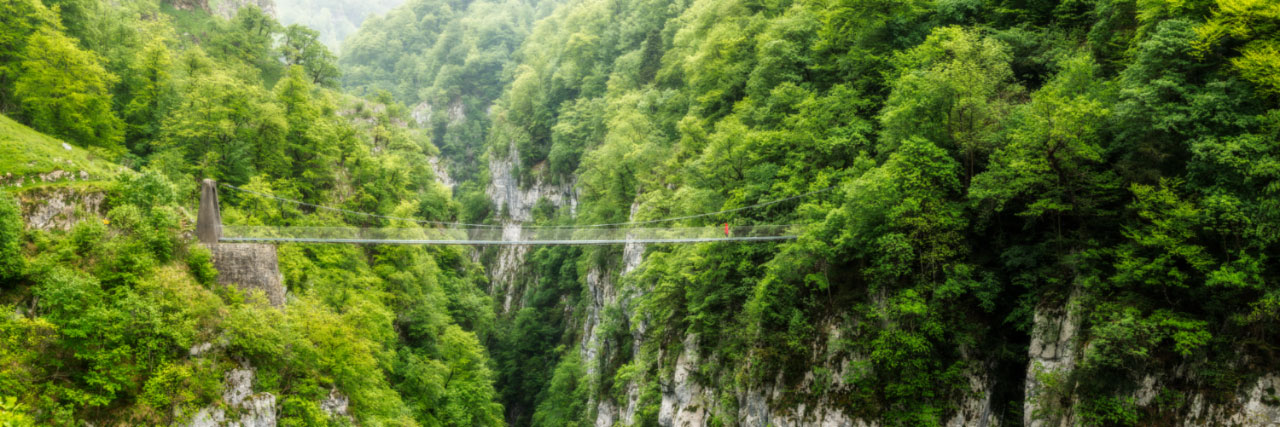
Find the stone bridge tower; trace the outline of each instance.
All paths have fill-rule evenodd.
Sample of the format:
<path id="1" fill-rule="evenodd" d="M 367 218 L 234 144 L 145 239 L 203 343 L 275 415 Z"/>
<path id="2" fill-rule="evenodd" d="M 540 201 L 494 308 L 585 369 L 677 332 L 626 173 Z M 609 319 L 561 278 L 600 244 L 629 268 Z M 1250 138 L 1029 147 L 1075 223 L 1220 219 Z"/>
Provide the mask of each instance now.
<path id="1" fill-rule="evenodd" d="M 247 292 L 261 291 L 272 306 L 282 307 L 285 301 L 285 290 L 282 284 L 283 278 L 279 270 L 276 247 L 271 244 L 233 243 L 221 243 L 222 227 L 216 181 L 205 179 L 201 182 L 201 195 L 196 227 L 196 233 L 198 240 L 211 251 L 214 265 L 219 273 L 218 282 L 225 285 L 234 285 Z"/>

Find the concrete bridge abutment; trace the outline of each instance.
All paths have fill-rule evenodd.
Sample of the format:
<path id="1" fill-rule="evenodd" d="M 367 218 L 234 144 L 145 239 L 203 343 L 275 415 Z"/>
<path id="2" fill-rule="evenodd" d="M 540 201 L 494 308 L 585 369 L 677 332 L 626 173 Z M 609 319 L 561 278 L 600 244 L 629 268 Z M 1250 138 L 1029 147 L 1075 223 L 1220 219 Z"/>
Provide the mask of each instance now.
<path id="1" fill-rule="evenodd" d="M 220 243 L 222 227 L 216 182 L 207 178 L 201 182 L 201 195 L 196 227 L 196 235 L 200 242 L 211 251 L 214 266 L 218 271 L 218 283 L 225 285 L 233 285 L 248 293 L 261 291 L 272 306 L 283 307 L 285 300 L 285 290 L 283 284 L 283 277 L 279 270 L 276 246 L 272 244 Z"/>

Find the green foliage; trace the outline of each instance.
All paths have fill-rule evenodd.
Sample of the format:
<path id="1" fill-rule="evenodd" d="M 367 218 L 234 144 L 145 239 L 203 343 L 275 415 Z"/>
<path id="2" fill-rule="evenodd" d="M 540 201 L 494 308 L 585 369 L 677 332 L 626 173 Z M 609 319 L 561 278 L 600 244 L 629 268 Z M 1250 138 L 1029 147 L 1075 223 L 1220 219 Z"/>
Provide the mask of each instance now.
<path id="1" fill-rule="evenodd" d="M 4 184 L 46 179 L 117 179 L 105 186 L 102 219 L 85 212 L 69 231 L 25 231 L 7 195 L 0 211 L 5 286 L 0 289 L 0 301 L 19 303 L 0 322 L 0 389 L 16 397 L 0 418 L 20 424 L 116 423 L 151 425 L 183 423 L 221 397 L 225 371 L 241 363 L 256 368 L 255 391 L 270 391 L 281 399 L 281 424 L 502 425 L 490 362 L 479 338 L 491 335 L 494 319 L 478 265 L 457 250 L 283 247 L 279 254 L 292 301 L 285 307 L 269 307 L 262 295 L 219 284 L 210 250 L 186 240 L 181 230 L 189 226 L 196 179 L 208 177 L 265 192 L 387 214 L 447 220 L 457 217 L 458 205 L 430 173 L 430 157 L 438 153 L 422 132 L 406 127 L 409 111 L 400 105 L 376 104 L 338 94 L 327 87 L 337 79 L 333 56 L 303 27 L 284 28 L 254 7 L 241 8 L 230 21 L 143 1 L 110 6 L 96 0 L 61 1 L 55 15 L 36 3 L 8 2 L 0 53 L 0 108 L 11 110 L 18 100 L 33 108 L 42 93 L 61 103 L 48 105 L 76 113 L 105 111 L 114 120 L 116 135 L 87 142 L 94 150 L 70 147 L 3 117 Z M 224 219 L 255 224 L 341 224 L 352 218 L 303 218 L 299 209 L 262 198 L 223 193 Z M 318 405 L 332 391 L 350 397 L 350 419 L 328 417 Z M 414 354 L 433 370 L 412 371 L 391 362 L 401 351 Z M 401 398 L 418 389 L 439 390 L 430 400 Z M 72 67 L 50 72 L 39 68 L 60 57 Z M 56 93 L 68 72 L 76 73 L 67 96 Z M 54 133 L 30 111 L 18 117 Z M 89 116 L 83 120 L 55 120 L 57 125 L 95 125 Z M 119 172 L 123 168 L 100 160 L 105 155 L 141 172 Z M 54 193 L 23 189 L 16 195 L 29 198 Z M 59 55 L 35 57 L 26 52 L 52 48 Z M 331 199 L 333 187 L 361 190 Z M 126 156 L 118 145 L 122 134 L 128 140 Z"/>
<path id="2" fill-rule="evenodd" d="M 508 422 L 517 425 L 527 425 L 532 422 L 539 405 L 539 396 L 553 379 L 555 368 L 566 352 L 556 347 L 568 345 L 569 330 L 572 320 L 560 306 L 562 298 L 579 298 L 581 291 L 578 267 L 575 262 L 582 250 L 570 247 L 547 247 L 538 249 L 529 255 L 531 265 L 539 273 L 528 284 L 528 291 L 522 295 L 521 308 L 513 313 L 496 331 L 497 345 L 492 347 L 497 380 L 496 385 L 500 391 Z"/>
<path id="3" fill-rule="evenodd" d="M 24 405 L 17 403 L 15 398 L 11 396 L 0 397 L 0 425 L 7 427 L 26 427 L 35 425 L 30 418 L 24 413 L 26 409 Z"/>
<path id="4" fill-rule="evenodd" d="M 73 171 L 77 176 L 82 170 L 90 180 L 101 180 L 110 179 L 120 172 L 119 166 L 108 162 L 89 150 L 74 146 L 67 150 L 63 141 L 38 132 L 5 116 L 0 116 L 0 170 L 13 176 L 5 178 L 16 185 L 20 179 L 23 186 L 31 186 L 41 182 L 39 175 L 47 175 L 59 170 L 69 172 Z"/>
<path id="5" fill-rule="evenodd" d="M 201 284 L 207 286 L 212 286 L 216 281 L 218 273 L 212 263 L 212 256 L 210 252 L 207 248 L 200 246 L 193 246 L 188 249 L 187 261 L 187 265 L 193 277 Z"/>
<path id="6" fill-rule="evenodd" d="M 577 352 L 571 349 L 556 366 L 551 380 L 545 392 L 548 396 L 542 400 L 533 416 L 531 425 L 548 426 L 581 426 L 588 425 L 588 421 L 582 418 L 584 414 L 589 413 L 585 409 L 588 398 L 588 391 L 585 371 L 580 357 Z"/>
<path id="7" fill-rule="evenodd" d="M 152 40 L 143 50 L 139 51 L 124 79 L 130 97 L 123 110 L 122 116 L 126 124 L 126 140 L 132 153 L 141 157 L 151 153 L 154 143 L 161 135 L 163 120 L 171 111 L 178 99 L 173 72 L 173 54 L 161 40 Z"/>
<path id="8" fill-rule="evenodd" d="M 17 101 L 14 97 L 14 81 L 23 74 L 22 61 L 26 56 L 27 46 L 32 35 L 42 28 L 57 28 L 57 16 L 41 2 L 33 0 L 7 0 L 0 4 L 0 16 L 4 16 L 4 30 L 0 32 L 0 112 L 9 113 L 16 107 Z"/>
<path id="9" fill-rule="evenodd" d="M 21 278 L 25 270 L 25 260 L 23 256 L 21 247 L 23 232 L 22 220 L 17 203 L 8 194 L 0 194 L 0 283 L 4 283 L 7 287 Z"/>
<path id="10" fill-rule="evenodd" d="M 284 29 L 284 40 L 281 49 L 287 65 L 291 66 L 296 65 L 302 66 L 314 84 L 329 86 L 335 85 L 338 74 L 338 70 L 335 64 L 336 58 L 318 39 L 319 33 L 309 28 L 297 25 L 290 25 Z"/>
<path id="11" fill-rule="evenodd" d="M 893 80 L 893 88 L 881 114 L 882 134 L 881 154 L 893 152 L 901 141 L 912 136 L 921 137 L 963 155 L 966 177 L 972 177 L 992 148 L 1000 120 L 1007 115 L 1012 100 L 1020 95 L 1021 88 L 1013 83 L 1008 47 L 992 37 L 980 37 L 975 32 L 956 27 L 945 27 L 934 30 L 923 43 L 896 57 L 894 61 L 900 76 Z"/>
<path id="12" fill-rule="evenodd" d="M 499 166 L 510 157 L 523 183 L 577 181 L 576 219 L 540 202 L 534 221 L 592 223 L 653 219 L 734 208 L 836 186 L 836 190 L 798 202 L 683 222 L 679 225 L 804 223 L 797 241 L 774 245 L 650 247 L 639 268 L 615 283 L 621 307 L 589 307 L 592 312 L 624 311 L 605 326 L 587 397 L 618 402 L 627 381 L 641 389 L 637 422 L 656 422 L 657 405 L 678 345 L 694 340 L 711 363 L 692 375 L 720 390 L 752 390 L 776 380 L 796 380 L 823 356 L 861 361 L 842 387 L 796 391 L 787 402 L 850 401 L 853 414 L 891 424 L 936 424 L 955 415 L 957 398 L 972 393 L 964 377 L 975 371 L 1023 372 L 1037 309 L 1073 301 L 1084 314 L 1080 374 L 1059 378 L 1063 405 L 1092 423 L 1138 423 L 1147 414 L 1122 396 L 1139 375 L 1199 360 L 1218 360 L 1245 341 L 1242 327 L 1273 334 L 1268 261 L 1274 240 L 1273 164 L 1274 100 L 1267 71 L 1273 16 L 1263 2 L 1141 2 L 1119 1 L 764 2 L 701 0 L 675 4 L 638 1 L 563 4 L 536 22 L 504 74 L 507 86 L 487 119 L 488 160 Z M 539 342 L 566 340 L 557 309 L 589 310 L 575 291 L 585 278 L 555 271 L 568 262 L 534 250 L 527 269 L 539 280 L 522 281 L 523 305 L 498 319 L 498 340 L 493 345 L 509 417 L 515 424 L 578 421 L 592 409 L 558 410 L 577 401 L 582 385 L 555 379 L 575 366 L 570 353 L 551 364 L 546 347 L 530 348 L 503 327 Z M 470 122 L 473 85 L 451 81 L 449 50 L 426 47 L 453 44 L 451 29 L 483 3 L 433 8 L 423 3 L 404 8 L 356 36 L 340 61 L 355 70 L 343 83 L 358 90 L 388 89 L 407 102 L 429 101 L 434 138 L 460 131 L 440 113 L 457 99 Z M 504 207 L 488 207 L 464 178 L 458 193 L 466 219 L 502 218 Z M 617 250 L 602 248 L 568 256 L 613 278 Z M 414 94 L 407 83 L 420 70 L 439 70 L 432 89 Z M 392 62 L 393 49 L 405 49 L 430 60 Z M 1023 390 L 994 390 L 1017 409 Z M 1019 410 L 1005 410 L 1006 422 L 1021 422 Z M 436 36 L 436 45 L 412 40 L 419 35 Z M 711 415 L 731 422 L 734 412 Z M 841 343 L 827 342 L 839 330 Z"/>
<path id="13" fill-rule="evenodd" d="M 1235 69 L 1245 78 L 1258 85 L 1261 90 L 1274 94 L 1280 93 L 1280 80 L 1277 76 L 1280 69 L 1280 45 L 1275 38 L 1280 32 L 1280 11 L 1272 4 L 1265 1 L 1249 0 L 1218 0 L 1212 18 L 1195 29 L 1200 38 L 1195 45 L 1202 50 L 1217 50 L 1219 54 L 1225 53 L 1221 47 L 1228 46 L 1239 55 L 1230 60 Z"/>
<path id="14" fill-rule="evenodd" d="M 14 204 L 0 200 L 0 281 L 0 391 L 0 424 L 174 424 L 218 399 L 222 372 L 240 362 L 256 368 L 255 388 L 280 398 L 281 424 L 574 425 L 591 422 L 598 402 L 635 407 L 637 424 L 656 424 L 678 358 L 697 356 L 687 376 L 717 396 L 704 407 L 712 423 L 734 424 L 745 393 L 778 389 L 777 407 L 833 405 L 864 421 L 932 426 L 953 418 L 980 377 L 1001 423 L 1020 424 L 1025 398 L 1034 398 L 1028 417 L 1102 425 L 1158 424 L 1183 408 L 1179 393 L 1225 400 L 1258 371 L 1274 370 L 1280 293 L 1274 285 L 1280 209 L 1277 13 L 1268 1 L 758 1 L 730 0 L 573 2 L 412 0 L 365 25 L 336 58 L 321 44 L 330 30 L 281 25 L 257 7 L 242 7 L 228 20 L 152 1 L 0 1 L 0 110 L 85 151 L 0 118 L 0 170 L 25 181 L 58 170 L 104 179 L 118 172 L 101 157 L 135 169 L 108 186 L 105 220 L 76 223 L 69 231 L 25 231 Z M 568 184 L 578 197 L 571 208 L 540 200 L 532 218 L 538 226 L 640 221 L 733 209 L 812 192 L 803 199 L 675 222 L 676 227 L 799 223 L 794 242 L 645 247 L 537 248 L 526 251 L 522 270 L 511 272 L 512 253 L 481 251 L 475 257 L 501 272 L 493 285 L 472 254 L 453 248 L 281 245 L 278 254 L 289 297 L 284 307 L 270 307 L 261 295 L 219 285 L 209 251 L 183 240 L 197 178 L 210 178 L 266 193 L 383 215 L 475 223 L 509 220 L 508 206 L 491 206 L 487 166 L 509 168 L 524 186 Z M 415 227 L 419 225 L 290 205 L 255 195 L 223 193 L 224 222 L 268 226 Z M 1035 373 L 1045 392 L 1024 397 L 1030 335 L 1062 304 L 1079 317 L 1073 369 Z M 1135 382 L 1182 368 L 1202 373 L 1170 382 L 1159 399 L 1141 408 L 1131 394 Z M 317 403 L 336 391 L 350 397 L 352 420 L 328 419 Z M 435 181 L 431 156 L 439 156 L 457 185 L 451 190 Z M 336 93 L 337 82 L 372 101 Z"/>
<path id="15" fill-rule="evenodd" d="M 160 150 L 174 152 L 185 165 L 181 173 L 194 169 L 196 176 L 207 177 L 234 184 L 243 184 L 257 171 L 272 173 L 287 173 L 288 165 L 283 148 L 288 125 L 280 108 L 272 102 L 269 94 L 264 88 L 245 85 L 226 71 L 203 67 L 190 70 L 197 78 L 191 79 L 181 90 L 192 95 L 180 102 L 174 112 L 166 118 L 161 136 Z M 186 60 L 198 64 L 209 59 L 197 50 L 187 54 Z"/>
<path id="16" fill-rule="evenodd" d="M 43 28 L 30 37 L 21 64 L 21 74 L 14 82 L 14 94 L 33 127 L 43 132 L 66 139 L 85 147 L 99 147 L 112 152 L 120 149 L 123 138 L 123 124 L 112 110 L 112 96 L 110 91 L 118 78 L 105 70 L 96 56 L 77 47 L 74 40 L 51 28 Z"/>
<path id="17" fill-rule="evenodd" d="M 457 182 L 480 179 L 484 144 L 490 137 L 490 110 L 507 82 L 505 75 L 516 62 L 516 52 L 529 32 L 533 20 L 550 9 L 537 7 L 539 2 L 521 0 L 470 1 L 438 0 L 410 0 L 381 16 L 371 16 L 343 45 L 339 65 L 343 68 L 342 85 L 356 95 L 374 96 L 384 91 L 396 100 L 412 106 L 419 112 L 414 118 L 430 131 L 431 142 L 440 148 L 444 165 Z"/>

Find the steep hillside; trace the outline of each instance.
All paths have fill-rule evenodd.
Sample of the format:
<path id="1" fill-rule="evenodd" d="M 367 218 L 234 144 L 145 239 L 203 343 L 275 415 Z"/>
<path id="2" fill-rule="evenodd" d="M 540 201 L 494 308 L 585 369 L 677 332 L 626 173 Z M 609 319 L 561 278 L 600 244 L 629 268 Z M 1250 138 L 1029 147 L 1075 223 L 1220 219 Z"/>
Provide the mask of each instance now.
<path id="1" fill-rule="evenodd" d="M 547 13 L 556 2 L 523 0 L 477 1 L 410 0 L 383 16 L 370 19 L 345 45 L 339 62 L 343 69 L 342 86 L 352 93 L 369 96 L 385 91 L 398 101 L 410 106 L 414 120 L 419 126 L 430 129 L 433 144 L 440 148 L 445 168 L 462 185 L 459 189 L 462 199 L 482 200 L 482 190 L 477 184 L 482 170 L 484 145 L 490 126 L 491 107 L 506 82 L 505 77 L 516 63 L 515 52 L 528 34 L 533 21 Z M 468 219 L 478 221 L 484 214 L 479 212 Z"/>
<path id="2" fill-rule="evenodd" d="M 225 1 L 203 6 L 152 0 L 50 2 L 16 0 L 0 3 L 5 22 L 0 31 L 0 137 L 0 351 L 0 425 L 476 425 L 502 425 L 488 354 L 482 344 L 494 328 L 482 268 L 458 248 L 386 247 L 343 245 L 228 245 L 193 241 L 199 180 L 208 178 L 233 187 L 221 187 L 222 222 L 231 225 L 348 227 L 419 226 L 315 208 L 319 204 L 402 218 L 452 220 L 459 208 L 431 170 L 438 152 L 399 104 L 349 96 L 334 90 L 333 55 L 306 28 L 282 26 L 254 2 Z M 307 202 L 290 204 L 262 195 L 275 194 Z M 218 14 L 220 5 L 234 5 L 228 19 Z"/>
<path id="3" fill-rule="evenodd" d="M 647 220 L 724 210 L 814 192 L 801 200 L 676 224 L 803 224 L 802 237 L 792 243 L 584 248 L 514 248 L 486 252 L 499 325 L 492 349 L 508 422 L 514 425 L 1080 424 L 1104 425 L 1278 422 L 1269 390 L 1280 367 L 1270 355 L 1279 334 L 1275 258 L 1280 246 L 1273 171 L 1280 128 L 1274 53 L 1280 19 L 1267 1 L 786 1 L 693 0 L 680 2 L 567 1 L 536 22 L 500 76 L 504 89 L 486 116 L 484 174 L 462 178 L 486 186 L 488 218 L 509 228 Z M 466 93 L 470 83 L 497 77 L 474 69 L 462 83 L 407 79 L 439 56 L 425 44 L 367 44 L 343 57 L 362 87 L 385 87 L 405 101 L 419 102 L 422 93 Z M 428 35 L 459 22 L 448 14 L 421 13 L 444 21 L 380 21 L 370 34 Z M 424 62 L 389 61 L 401 54 Z"/>
<path id="4" fill-rule="evenodd" d="M 336 0 L 319 1 L 315 0 L 276 0 L 277 16 L 283 25 L 300 25 L 317 30 L 320 34 L 320 40 L 336 52 L 348 37 L 355 33 L 364 21 L 369 17 L 383 14 L 404 2 L 404 0 Z"/>
<path id="5" fill-rule="evenodd" d="M 0 114 L 0 171 L 4 172 L 0 180 L 0 186 L 11 187 L 24 187 L 45 183 L 79 181 L 91 181 L 108 180 L 121 172 L 122 167 L 103 159 L 101 155 L 40 133 L 5 116 Z"/>

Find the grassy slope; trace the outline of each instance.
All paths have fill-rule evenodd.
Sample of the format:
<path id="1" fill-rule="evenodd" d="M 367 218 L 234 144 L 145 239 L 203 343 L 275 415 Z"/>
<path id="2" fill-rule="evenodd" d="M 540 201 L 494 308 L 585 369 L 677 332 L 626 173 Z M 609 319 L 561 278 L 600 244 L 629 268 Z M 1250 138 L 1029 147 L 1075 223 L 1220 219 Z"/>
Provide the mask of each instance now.
<path id="1" fill-rule="evenodd" d="M 26 187 L 41 183 L 38 175 L 47 174 L 59 170 L 71 173 L 75 180 L 81 180 L 81 171 L 88 173 L 88 180 L 106 180 L 118 174 L 123 168 L 99 157 L 86 150 L 38 132 L 0 114 L 0 186 L 9 186 L 21 179 Z"/>

